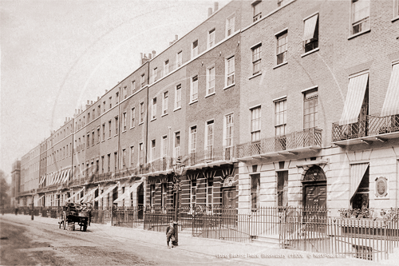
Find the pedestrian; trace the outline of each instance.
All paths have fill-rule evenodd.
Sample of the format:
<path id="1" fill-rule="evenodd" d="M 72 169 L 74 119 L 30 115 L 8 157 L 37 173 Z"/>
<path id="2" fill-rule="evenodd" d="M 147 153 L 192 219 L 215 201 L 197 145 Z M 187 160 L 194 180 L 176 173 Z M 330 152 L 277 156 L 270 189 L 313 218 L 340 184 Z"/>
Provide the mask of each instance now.
<path id="1" fill-rule="evenodd" d="M 173 249 L 174 246 L 175 238 L 175 233 L 174 224 L 172 220 L 166 230 L 167 244 L 168 248 L 170 248 L 169 243 L 171 240 L 172 242 L 171 244 Z"/>

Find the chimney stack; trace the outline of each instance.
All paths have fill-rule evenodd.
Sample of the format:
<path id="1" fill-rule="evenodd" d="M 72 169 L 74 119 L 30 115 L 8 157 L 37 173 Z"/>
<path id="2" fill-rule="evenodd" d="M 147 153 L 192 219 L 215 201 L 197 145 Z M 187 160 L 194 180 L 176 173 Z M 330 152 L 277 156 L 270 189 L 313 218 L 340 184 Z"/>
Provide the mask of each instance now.
<path id="1" fill-rule="evenodd" d="M 217 12 L 218 10 L 218 2 L 214 2 L 214 12 Z"/>
<path id="2" fill-rule="evenodd" d="M 210 6 L 208 9 L 208 16 L 209 18 L 212 14 L 212 9 Z"/>

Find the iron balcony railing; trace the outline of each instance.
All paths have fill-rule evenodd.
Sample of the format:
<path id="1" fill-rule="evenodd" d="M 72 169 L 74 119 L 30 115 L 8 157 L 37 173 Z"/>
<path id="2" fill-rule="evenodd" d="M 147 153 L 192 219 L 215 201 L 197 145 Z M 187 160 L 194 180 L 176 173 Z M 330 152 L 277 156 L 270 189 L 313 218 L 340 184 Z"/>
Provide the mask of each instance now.
<path id="1" fill-rule="evenodd" d="M 332 124 L 332 136 L 333 142 L 344 140 L 354 139 L 359 138 L 370 136 L 376 136 L 382 134 L 397 132 L 399 131 L 399 114 L 397 115 L 386 116 L 382 117 L 369 115 L 365 117 L 366 118 L 355 123 L 341 125 L 337 122 Z"/>
<path id="2" fill-rule="evenodd" d="M 237 157 L 240 158 L 256 155 L 283 151 L 316 146 L 321 147 L 322 143 L 322 130 L 317 128 L 310 128 L 302 131 L 298 131 L 281 136 L 262 139 L 258 141 L 245 143 L 243 144 L 237 145 Z"/>
<path id="3" fill-rule="evenodd" d="M 210 163 L 220 161 L 232 161 L 235 159 L 235 155 L 234 148 L 232 147 L 224 147 L 222 148 L 212 148 L 205 150 L 193 152 L 190 153 L 188 157 L 188 161 L 186 164 L 189 166 L 193 166 L 197 164 L 206 163 Z"/>

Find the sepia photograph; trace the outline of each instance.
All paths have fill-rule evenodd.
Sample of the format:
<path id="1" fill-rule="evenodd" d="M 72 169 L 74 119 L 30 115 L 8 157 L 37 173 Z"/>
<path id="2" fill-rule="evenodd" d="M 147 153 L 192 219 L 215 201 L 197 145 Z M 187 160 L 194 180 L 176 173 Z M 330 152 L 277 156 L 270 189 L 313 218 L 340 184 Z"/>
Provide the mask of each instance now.
<path id="1" fill-rule="evenodd" d="M 327 266 L 399 265 L 399 0 L 11 0 L 0 0 L 0 265 L 183 265 L 320 265 Z"/>

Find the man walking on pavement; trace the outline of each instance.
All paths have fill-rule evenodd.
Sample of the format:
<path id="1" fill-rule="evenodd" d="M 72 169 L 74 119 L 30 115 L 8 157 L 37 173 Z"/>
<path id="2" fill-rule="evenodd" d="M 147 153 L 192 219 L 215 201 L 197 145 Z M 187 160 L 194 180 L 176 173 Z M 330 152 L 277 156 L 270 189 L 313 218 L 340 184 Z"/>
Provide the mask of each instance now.
<path id="1" fill-rule="evenodd" d="M 170 248 L 169 246 L 169 242 L 172 241 L 172 249 L 174 246 L 175 237 L 175 233 L 174 224 L 172 220 L 166 230 L 167 244 L 168 248 Z"/>

